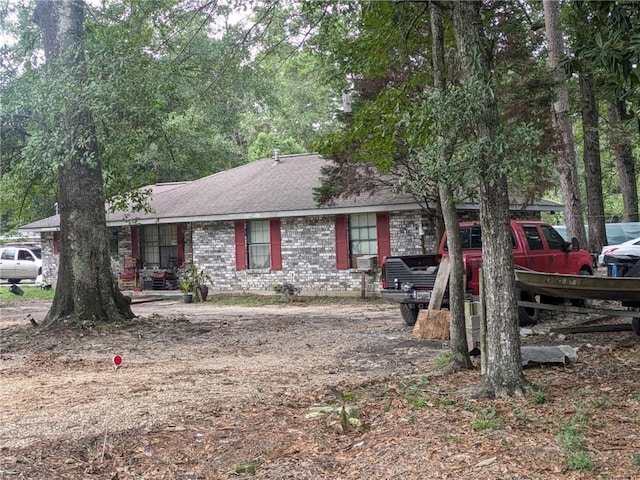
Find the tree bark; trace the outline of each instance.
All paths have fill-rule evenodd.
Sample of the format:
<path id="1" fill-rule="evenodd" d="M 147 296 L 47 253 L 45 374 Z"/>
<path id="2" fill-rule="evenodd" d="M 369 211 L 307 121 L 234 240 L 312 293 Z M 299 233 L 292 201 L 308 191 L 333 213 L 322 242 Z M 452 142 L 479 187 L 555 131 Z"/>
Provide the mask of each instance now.
<path id="1" fill-rule="evenodd" d="M 487 330 L 486 354 L 487 369 L 483 379 L 483 387 L 486 394 L 502 397 L 512 394 L 522 395 L 525 382 L 521 363 L 520 340 L 515 299 L 515 282 L 513 266 L 507 178 L 498 167 L 501 161 L 493 152 L 483 152 L 480 159 L 479 198 L 483 245 L 483 260 Z M 492 53 L 482 22 L 480 1 L 453 2 L 453 17 L 455 34 L 464 82 L 481 86 L 483 93 L 479 99 L 478 115 L 471 120 L 474 135 L 483 143 L 493 146 L 498 135 L 499 121 L 495 92 L 492 87 Z"/>
<path id="2" fill-rule="evenodd" d="M 34 21 L 42 31 L 48 74 L 52 82 L 56 81 L 60 89 L 69 84 L 67 101 L 59 114 L 57 124 L 51 126 L 52 132 L 65 140 L 59 154 L 60 214 L 60 265 L 55 297 L 52 306 L 43 323 L 49 326 L 76 325 L 89 326 L 98 322 L 115 321 L 134 318 L 129 299 L 123 296 L 117 287 L 111 267 L 108 247 L 102 173 L 99 160 L 95 128 L 91 114 L 78 93 L 87 80 L 84 52 L 84 2 L 80 0 L 38 0 L 34 14 Z"/>
<path id="3" fill-rule="evenodd" d="M 611 146 L 614 154 L 619 176 L 624 211 L 623 222 L 640 222 L 638 193 L 635 167 L 632 146 L 629 140 L 630 136 L 626 134 L 622 119 L 626 113 L 623 101 L 611 102 L 607 102 L 608 119 L 610 126 L 610 130 Z"/>
<path id="4" fill-rule="evenodd" d="M 602 189 L 601 159 L 600 153 L 598 104 L 596 98 L 592 75 L 587 73 L 581 73 L 579 79 L 582 102 L 583 148 L 583 159 L 585 170 L 585 181 L 589 235 L 588 242 L 588 250 L 595 253 L 601 252 L 602 246 L 607 244 L 605 227 L 604 204 Z"/>
<path id="5" fill-rule="evenodd" d="M 465 298 L 464 283 L 464 271 L 458 215 L 454 196 L 448 179 L 442 177 L 439 181 L 439 198 L 442 209 L 444 223 L 448 234 L 447 238 L 450 263 L 451 267 L 449 285 L 450 331 L 450 342 L 449 346 L 454 369 L 472 369 L 473 365 L 470 358 L 466 332 L 465 312 L 464 305 Z M 433 64 L 434 86 L 442 95 L 446 95 L 446 87 L 444 53 L 444 30 L 441 9 L 436 3 L 431 3 L 431 21 L 433 45 Z M 451 156 L 450 152 L 442 152 L 441 164 L 445 164 Z"/>
<path id="6" fill-rule="evenodd" d="M 562 34 L 558 27 L 559 19 L 559 2 L 555 0 L 543 0 L 546 33 L 548 44 L 548 64 L 555 72 L 557 85 L 555 89 L 556 99 L 553 105 L 553 120 L 555 129 L 559 136 L 559 154 L 556 165 L 560 178 L 560 182 L 565 206 L 565 220 L 569 236 L 577 238 L 581 245 L 587 245 L 583 213 L 577 174 L 577 164 L 574 139 L 569 109 L 569 98 L 566 75 L 563 69 L 559 66 L 564 50 Z"/>

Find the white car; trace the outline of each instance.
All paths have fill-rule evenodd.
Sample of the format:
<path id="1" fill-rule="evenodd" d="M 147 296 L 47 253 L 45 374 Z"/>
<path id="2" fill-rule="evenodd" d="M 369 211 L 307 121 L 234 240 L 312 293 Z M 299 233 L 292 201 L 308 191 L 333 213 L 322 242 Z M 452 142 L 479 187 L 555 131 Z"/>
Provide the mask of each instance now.
<path id="1" fill-rule="evenodd" d="M 604 263 L 604 255 L 612 255 L 616 256 L 621 255 L 629 255 L 633 256 L 640 257 L 640 237 L 632 239 L 617 245 L 608 245 L 603 247 L 601 253 L 598 257 L 598 265 L 603 267 Z"/>
<path id="2" fill-rule="evenodd" d="M 41 248 L 33 246 L 28 247 L 16 246 L 6 246 L 0 249 L 0 279 L 6 279 L 12 283 L 18 283 L 24 279 L 28 279 L 35 280 L 42 272 Z"/>

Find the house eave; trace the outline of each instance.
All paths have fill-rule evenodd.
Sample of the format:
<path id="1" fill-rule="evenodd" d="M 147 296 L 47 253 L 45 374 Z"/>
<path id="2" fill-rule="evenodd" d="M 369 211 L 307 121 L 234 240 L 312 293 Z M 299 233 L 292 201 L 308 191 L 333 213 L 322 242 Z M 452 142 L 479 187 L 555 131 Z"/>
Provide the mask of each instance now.
<path id="1" fill-rule="evenodd" d="M 421 206 L 417 203 L 375 205 L 323 208 L 280 211 L 249 212 L 207 215 L 142 218 L 132 218 L 107 221 L 107 226 L 112 227 L 121 226 L 204 222 L 214 222 L 259 219 L 322 216 L 347 214 L 421 210 Z M 512 205 L 510 209 L 514 211 L 521 210 L 535 212 L 563 212 L 563 205 Z M 464 203 L 457 206 L 458 210 L 479 210 L 479 205 L 471 203 Z"/>

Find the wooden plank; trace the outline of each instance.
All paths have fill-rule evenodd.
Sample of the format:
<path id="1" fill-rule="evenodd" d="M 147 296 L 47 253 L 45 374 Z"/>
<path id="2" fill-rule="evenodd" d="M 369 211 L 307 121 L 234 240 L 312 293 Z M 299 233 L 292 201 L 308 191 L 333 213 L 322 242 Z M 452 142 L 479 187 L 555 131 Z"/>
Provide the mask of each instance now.
<path id="1" fill-rule="evenodd" d="M 430 300 L 428 310 L 439 310 L 441 307 L 445 292 L 449 282 L 450 274 L 450 265 L 448 257 L 442 257 L 441 261 L 438 268 L 438 271 Z"/>
<path id="2" fill-rule="evenodd" d="M 636 310 L 606 309 L 587 307 L 577 307 L 565 305 L 557 305 L 545 304 L 534 302 L 518 301 L 516 305 L 531 308 L 537 308 L 543 310 L 548 310 L 575 313 L 594 314 L 621 317 L 629 317 L 640 318 L 640 311 Z"/>
<path id="3" fill-rule="evenodd" d="M 557 333 L 585 333 L 606 332 L 629 331 L 633 330 L 631 324 L 614 324 L 610 325 L 582 325 L 570 327 L 563 327 L 551 328 L 550 331 Z"/>

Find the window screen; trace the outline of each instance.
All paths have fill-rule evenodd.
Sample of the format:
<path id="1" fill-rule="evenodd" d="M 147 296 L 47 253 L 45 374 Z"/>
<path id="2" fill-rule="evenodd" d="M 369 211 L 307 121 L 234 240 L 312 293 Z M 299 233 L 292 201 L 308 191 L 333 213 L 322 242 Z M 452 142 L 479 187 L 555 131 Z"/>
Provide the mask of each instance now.
<path id="1" fill-rule="evenodd" d="M 270 268 L 270 229 L 268 220 L 253 220 L 247 222 L 247 247 L 249 263 L 249 269 L 265 269 Z"/>

